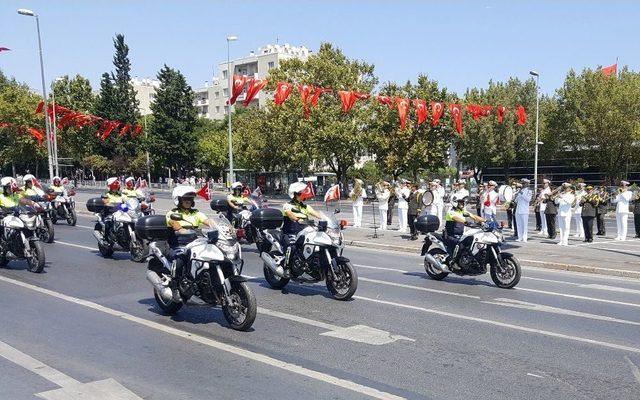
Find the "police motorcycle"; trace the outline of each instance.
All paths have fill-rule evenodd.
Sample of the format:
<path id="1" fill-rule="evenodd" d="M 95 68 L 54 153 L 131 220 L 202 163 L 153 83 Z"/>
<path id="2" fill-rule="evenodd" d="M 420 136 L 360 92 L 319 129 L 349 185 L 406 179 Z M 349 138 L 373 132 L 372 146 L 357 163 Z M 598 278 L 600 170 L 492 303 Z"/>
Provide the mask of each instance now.
<path id="1" fill-rule="evenodd" d="M 441 234 L 436 232 L 440 224 L 438 216 L 422 214 L 416 219 L 415 226 L 418 231 L 426 235 L 421 254 L 424 258 L 424 268 L 430 278 L 436 280 L 442 280 L 451 273 L 461 276 L 469 275 L 473 276 L 485 274 L 488 268 L 493 282 L 500 288 L 514 288 L 518 283 L 521 276 L 521 267 L 519 262 L 513 254 L 501 251 L 501 246 L 504 241 L 501 226 L 494 221 L 483 223 L 468 223 L 463 235 L 458 239 L 446 236 L 446 230 Z"/>
<path id="2" fill-rule="evenodd" d="M 234 216 L 232 223 L 236 230 L 238 240 L 244 243 L 250 244 L 255 243 L 258 250 L 260 250 L 264 242 L 264 236 L 261 231 L 254 226 L 251 222 L 251 217 L 254 211 L 266 208 L 266 204 L 267 200 L 261 197 L 252 196 L 248 198 L 249 202 L 249 206 L 243 206 L 241 210 L 236 214 Z M 213 199 L 210 203 L 211 209 L 219 213 L 229 214 L 230 208 L 226 199 Z"/>
<path id="3" fill-rule="evenodd" d="M 264 262 L 263 271 L 266 280 L 273 289 L 280 289 L 284 287 L 292 280 L 299 283 L 314 283 L 325 280 L 327 288 L 334 298 L 338 300 L 349 300 L 357 290 L 358 280 L 356 271 L 348 258 L 342 256 L 344 248 L 344 239 L 342 231 L 347 225 L 346 220 L 338 220 L 335 215 L 340 211 L 335 209 L 334 215 L 323 214 L 323 219 L 317 222 L 311 221 L 305 222 L 306 227 L 295 235 L 286 235 L 276 228 L 281 228 L 284 218 L 280 210 L 270 209 L 261 209 L 253 213 L 251 218 L 252 224 L 260 230 L 265 238 L 264 244 L 260 249 L 260 256 Z"/>
<path id="4" fill-rule="evenodd" d="M 37 212 L 32 206 L 19 206 L 11 209 L 0 210 L 1 225 L 2 233 L 0 237 L 0 267 L 6 266 L 10 260 L 26 259 L 29 272 L 42 273 L 45 263 L 45 254 L 44 247 L 37 234 Z"/>
<path id="5" fill-rule="evenodd" d="M 252 325 L 257 315 L 257 305 L 255 297 L 247 283 L 247 279 L 241 275 L 243 264 L 241 246 L 237 241 L 235 229 L 223 215 L 219 214 L 212 218 L 215 228 L 205 233 L 187 226 L 189 233 L 185 235 L 173 233 L 167 225 L 165 216 L 149 216 L 140 218 L 136 224 L 135 229 L 138 236 L 149 241 L 149 249 L 147 279 L 154 287 L 154 299 L 165 314 L 174 315 L 194 296 L 210 306 L 221 306 L 224 317 L 232 329 L 246 332 Z M 171 234 L 176 234 L 179 246 L 178 251 L 169 249 L 166 242 Z M 177 221 L 182 220 L 182 215 L 175 213 L 169 217 Z M 178 269 L 178 257 L 187 262 Z"/>
<path id="6" fill-rule="evenodd" d="M 102 256 L 106 258 L 111 257 L 116 247 L 129 252 L 134 262 L 142 262 L 147 252 L 146 243 L 137 237 L 135 231 L 135 223 L 142 215 L 140 207 L 140 202 L 135 198 L 128 198 L 124 201 L 116 205 L 105 205 L 102 198 L 92 198 L 87 201 L 87 209 L 95 214 L 97 221 L 95 225 L 93 233 L 98 243 L 98 249 Z"/>
<path id="7" fill-rule="evenodd" d="M 54 224 L 59 220 L 66 220 L 67 224 L 71 226 L 75 226 L 77 222 L 77 214 L 75 208 L 75 201 L 74 197 L 77 193 L 73 190 L 70 190 L 65 193 L 63 192 L 56 192 L 50 189 L 48 193 L 51 198 L 51 218 Z"/>
<path id="8" fill-rule="evenodd" d="M 34 196 L 26 197 L 35 203 L 41 208 L 35 209 L 36 215 L 36 234 L 43 243 L 53 243 L 55 235 L 54 225 L 51 218 L 52 208 L 51 203 L 48 196 Z"/>

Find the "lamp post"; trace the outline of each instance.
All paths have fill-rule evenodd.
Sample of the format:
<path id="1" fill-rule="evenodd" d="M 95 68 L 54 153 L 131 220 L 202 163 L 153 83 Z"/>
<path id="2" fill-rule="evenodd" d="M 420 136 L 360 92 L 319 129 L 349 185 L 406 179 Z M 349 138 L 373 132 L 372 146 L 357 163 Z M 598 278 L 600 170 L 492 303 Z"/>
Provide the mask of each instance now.
<path id="1" fill-rule="evenodd" d="M 54 168 L 54 172 L 56 176 L 59 176 L 59 167 L 58 158 L 57 143 L 56 110 L 55 89 L 54 84 L 62 80 L 60 77 L 55 79 L 52 83 L 51 89 L 52 99 L 53 124 L 52 129 L 53 130 L 52 135 L 53 140 L 52 141 L 52 153 L 53 155 L 52 160 Z"/>
<path id="2" fill-rule="evenodd" d="M 538 186 L 537 187 L 538 175 L 538 148 L 540 143 L 539 140 L 539 73 L 533 70 L 528 73 L 536 78 L 536 114 L 535 137 L 535 144 L 534 167 L 534 198 L 536 198 Z"/>
<path id="3" fill-rule="evenodd" d="M 46 132 L 48 159 L 49 176 L 52 181 L 54 174 L 53 167 L 52 152 L 53 148 L 50 135 L 51 131 L 50 122 L 47 114 L 48 106 L 46 88 L 44 73 L 43 54 L 42 52 L 41 37 L 39 25 L 39 17 L 32 10 L 24 9 L 17 9 L 18 14 L 26 16 L 35 17 L 37 30 L 39 52 L 41 72 L 42 89 L 43 95 L 44 112 Z"/>
<path id="4" fill-rule="evenodd" d="M 227 68 L 228 90 L 228 134 L 229 156 L 229 175 L 228 184 L 230 185 L 234 179 L 233 160 L 232 130 L 231 101 L 232 93 L 233 75 L 231 71 L 230 56 L 230 42 L 238 40 L 237 36 L 227 36 Z"/>

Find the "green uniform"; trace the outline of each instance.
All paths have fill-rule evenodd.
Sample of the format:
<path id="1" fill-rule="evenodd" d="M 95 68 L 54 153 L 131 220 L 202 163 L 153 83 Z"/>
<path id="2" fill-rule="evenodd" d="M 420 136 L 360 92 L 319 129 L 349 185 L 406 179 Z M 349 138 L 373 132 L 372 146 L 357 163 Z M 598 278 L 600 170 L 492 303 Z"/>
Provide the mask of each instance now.
<path id="1" fill-rule="evenodd" d="M 106 200 L 107 200 L 107 204 L 110 205 L 116 205 L 124 202 L 127 200 L 127 196 L 124 195 L 118 192 L 107 192 L 101 197 Z"/>
<path id="2" fill-rule="evenodd" d="M 180 214 L 184 219 L 184 220 L 177 221 L 181 227 L 190 226 L 188 227 L 198 228 L 206 222 L 208 218 L 205 214 L 201 212 L 196 209 L 185 210 L 177 208 L 172 209 L 174 210 L 169 211 L 166 215 L 167 226 L 171 226 L 172 221 L 170 217 L 174 213 Z"/>
<path id="3" fill-rule="evenodd" d="M 236 206 L 240 206 L 248 202 L 248 199 L 242 196 L 238 196 L 231 194 L 230 193 L 227 197 L 228 202 L 234 203 Z"/>
<path id="4" fill-rule="evenodd" d="M 54 190 L 57 194 L 63 193 L 65 190 L 64 186 L 60 185 L 52 185 L 51 184 L 50 189 Z"/>
<path id="5" fill-rule="evenodd" d="M 458 216 L 465 218 L 471 215 L 467 212 L 456 208 L 451 208 L 447 213 L 445 217 L 445 227 L 446 231 L 449 236 L 458 236 L 464 234 L 464 223 L 456 221 L 453 217 Z"/>
<path id="6" fill-rule="evenodd" d="M 145 198 L 144 193 L 138 189 L 126 189 L 126 188 L 122 190 L 122 194 L 129 198 Z"/>
<path id="7" fill-rule="evenodd" d="M 284 222 L 283 229 L 283 233 L 288 234 L 294 234 L 302 230 L 303 226 L 296 221 L 292 220 L 287 214 L 287 212 L 291 212 L 296 218 L 303 220 L 308 220 L 310 215 L 314 213 L 314 209 L 310 205 L 306 205 L 300 202 L 293 200 L 292 201 L 284 204 L 283 207 Z"/>
<path id="8" fill-rule="evenodd" d="M 0 208 L 11 208 L 16 207 L 19 205 L 20 197 L 16 194 L 8 195 L 2 194 L 0 194 Z"/>
<path id="9" fill-rule="evenodd" d="M 22 192 L 20 192 L 20 197 L 42 196 L 44 196 L 44 192 L 41 190 L 32 186 L 31 188 L 22 187 Z"/>

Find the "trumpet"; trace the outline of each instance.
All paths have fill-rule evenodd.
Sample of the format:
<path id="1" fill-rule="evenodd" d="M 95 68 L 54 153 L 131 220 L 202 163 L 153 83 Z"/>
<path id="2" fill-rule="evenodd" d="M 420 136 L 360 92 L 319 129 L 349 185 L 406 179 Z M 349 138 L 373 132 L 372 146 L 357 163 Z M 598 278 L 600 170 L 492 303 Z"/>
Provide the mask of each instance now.
<path id="1" fill-rule="evenodd" d="M 553 190 L 549 193 L 545 195 L 545 201 L 555 201 L 560 194 L 560 191 L 562 187 L 560 186 Z"/>

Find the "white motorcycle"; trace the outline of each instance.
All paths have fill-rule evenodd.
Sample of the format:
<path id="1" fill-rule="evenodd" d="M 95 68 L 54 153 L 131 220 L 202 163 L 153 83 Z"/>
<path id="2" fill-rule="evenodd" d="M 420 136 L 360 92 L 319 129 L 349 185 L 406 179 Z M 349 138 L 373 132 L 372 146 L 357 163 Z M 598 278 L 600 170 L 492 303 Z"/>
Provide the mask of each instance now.
<path id="1" fill-rule="evenodd" d="M 39 273 L 43 271 L 45 264 L 45 253 L 43 245 L 36 233 L 37 219 L 36 212 L 31 206 L 21 206 L 14 209 L 6 210 L 2 210 L 3 217 L 1 221 L 2 227 L 2 234 L 0 237 L 0 267 L 4 267 L 12 259 L 26 259 L 29 271 Z"/>
<path id="2" fill-rule="evenodd" d="M 102 198 L 97 198 L 88 200 L 87 207 L 89 211 L 94 212 L 97 219 L 93 234 L 98 242 L 98 247 L 100 252 L 103 257 L 111 257 L 116 247 L 129 252 L 133 261 L 141 263 L 144 259 L 147 251 L 144 241 L 138 239 L 135 232 L 135 223 L 142 215 L 139 201 L 134 198 L 128 199 L 124 202 L 115 206 L 105 206 L 102 202 Z M 110 213 L 105 215 L 105 208 L 111 208 Z"/>

